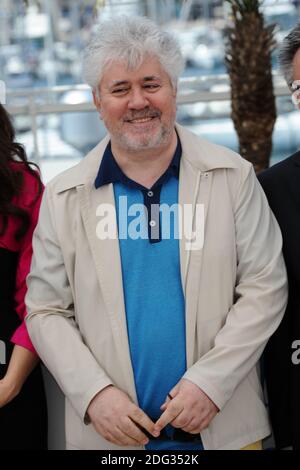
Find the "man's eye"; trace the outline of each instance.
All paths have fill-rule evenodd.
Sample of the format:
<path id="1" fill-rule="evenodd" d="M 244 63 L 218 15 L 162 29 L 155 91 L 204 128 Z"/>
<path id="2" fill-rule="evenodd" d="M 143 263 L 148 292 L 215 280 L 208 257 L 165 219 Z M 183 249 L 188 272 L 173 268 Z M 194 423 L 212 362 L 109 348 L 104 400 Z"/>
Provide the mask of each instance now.
<path id="1" fill-rule="evenodd" d="M 111 92 L 114 94 L 119 94 L 117 95 L 124 94 L 130 89 L 126 88 L 119 88 L 121 89 L 116 89 Z"/>
<path id="2" fill-rule="evenodd" d="M 300 90 L 300 83 L 294 82 L 291 87 L 293 92 Z"/>
<path id="3" fill-rule="evenodd" d="M 160 87 L 160 85 L 158 84 L 146 84 L 145 83 L 144 88 L 152 90 L 154 90 Z"/>

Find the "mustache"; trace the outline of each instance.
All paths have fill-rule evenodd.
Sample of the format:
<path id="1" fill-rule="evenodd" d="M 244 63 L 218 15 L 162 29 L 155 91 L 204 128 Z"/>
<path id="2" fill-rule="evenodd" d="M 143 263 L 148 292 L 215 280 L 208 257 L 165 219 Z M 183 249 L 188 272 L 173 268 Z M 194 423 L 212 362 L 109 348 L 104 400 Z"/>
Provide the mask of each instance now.
<path id="1" fill-rule="evenodd" d="M 153 109 L 151 110 L 145 110 L 137 112 L 132 113 L 125 116 L 123 120 L 127 122 L 135 119 L 139 119 L 152 118 L 159 117 L 161 116 L 161 112 L 158 110 Z"/>

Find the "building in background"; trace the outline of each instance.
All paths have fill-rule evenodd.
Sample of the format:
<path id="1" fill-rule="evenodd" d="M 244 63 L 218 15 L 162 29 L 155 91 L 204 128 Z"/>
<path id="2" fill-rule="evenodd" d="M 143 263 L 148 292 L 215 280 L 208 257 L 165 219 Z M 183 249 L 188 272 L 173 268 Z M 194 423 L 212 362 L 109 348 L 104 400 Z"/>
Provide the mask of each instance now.
<path id="1" fill-rule="evenodd" d="M 26 0 L 0 0 L 0 80 L 4 81 L 7 91 L 7 104 L 14 115 L 19 138 L 26 146 L 30 157 L 40 163 L 46 181 L 63 169 L 79 160 L 106 132 L 93 109 L 90 91 L 76 86 L 82 84 L 80 53 L 90 36 L 97 17 L 105 17 L 123 13 L 145 15 L 155 20 L 174 33 L 180 42 L 186 62 L 186 69 L 183 75 L 184 80 L 179 89 L 180 103 L 188 100 L 188 104 L 179 105 L 178 115 L 179 121 L 188 126 L 196 133 L 237 150 L 238 143 L 230 117 L 230 101 L 219 100 L 220 94 L 229 92 L 229 83 L 225 75 L 223 31 L 230 20 L 225 1 L 217 0 Z M 293 106 L 288 97 L 277 99 L 279 118 L 275 127 L 273 161 L 295 151 L 300 145 Z M 264 0 L 263 7 L 267 23 L 276 22 L 278 42 L 299 19 L 299 2 L 290 0 Z M 278 65 L 274 54 L 274 71 Z M 181 99 L 192 94 L 195 98 Z M 16 90 L 23 89 L 23 94 Z"/>
<path id="2" fill-rule="evenodd" d="M 238 142 L 230 116 L 230 101 L 223 98 L 229 91 L 228 81 L 225 75 L 223 33 L 229 19 L 226 3 L 220 0 L 108 0 L 10 0 L 0 0 L 0 79 L 4 82 L 7 92 L 6 99 L 9 109 L 13 114 L 18 132 L 18 140 L 24 143 L 29 156 L 40 164 L 45 183 L 63 170 L 77 163 L 89 149 L 93 147 L 106 131 L 93 108 L 90 90 L 82 86 L 80 53 L 90 34 L 97 18 L 121 13 L 146 15 L 173 31 L 180 42 L 187 65 L 179 91 L 179 98 L 178 115 L 179 121 L 198 134 L 214 142 L 230 147 L 234 150 L 238 150 Z M 290 99 L 285 95 L 277 99 L 279 117 L 275 126 L 273 162 L 292 153 L 300 147 L 299 119 Z M 45 371 L 49 406 L 49 449 L 64 449 L 63 398 L 52 378 Z M 265 0 L 266 21 L 277 23 L 277 37 L 280 41 L 299 19 L 300 0 Z M 279 87 L 282 82 L 279 76 L 276 81 Z M 278 66 L 274 55 L 274 69 Z"/>

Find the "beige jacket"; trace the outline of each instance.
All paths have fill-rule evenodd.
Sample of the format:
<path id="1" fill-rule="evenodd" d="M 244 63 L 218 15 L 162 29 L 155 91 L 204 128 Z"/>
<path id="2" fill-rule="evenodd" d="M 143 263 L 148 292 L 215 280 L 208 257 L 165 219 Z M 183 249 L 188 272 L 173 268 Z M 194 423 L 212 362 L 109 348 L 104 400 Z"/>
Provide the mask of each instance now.
<path id="1" fill-rule="evenodd" d="M 203 249 L 187 251 L 184 237 L 180 243 L 181 273 L 186 305 L 186 339 L 187 371 L 184 377 L 198 385 L 220 407 L 220 412 L 201 434 L 205 449 L 237 449 L 267 436 L 270 430 L 258 375 L 257 364 L 267 341 L 281 321 L 287 300 L 287 285 L 285 268 L 281 252 L 282 243 L 280 231 L 250 164 L 228 149 L 204 141 L 180 126 L 176 126 L 183 149 L 179 182 L 179 203 L 188 204 L 203 203 L 205 210 L 205 232 Z M 112 183 L 95 190 L 94 182 L 108 138 L 104 138 L 79 164 L 60 175 L 48 184 L 42 202 L 39 221 L 33 240 L 34 256 L 28 282 L 27 306 L 28 310 L 27 325 L 33 343 L 42 359 L 57 381 L 66 396 L 66 427 L 67 449 L 122 449 L 104 440 L 84 418 L 88 405 L 95 394 L 109 384 L 114 384 L 125 392 L 137 403 L 137 399 L 128 343 L 118 240 L 99 240 L 96 235 L 97 216 L 96 211 L 100 203 L 115 203 Z"/>

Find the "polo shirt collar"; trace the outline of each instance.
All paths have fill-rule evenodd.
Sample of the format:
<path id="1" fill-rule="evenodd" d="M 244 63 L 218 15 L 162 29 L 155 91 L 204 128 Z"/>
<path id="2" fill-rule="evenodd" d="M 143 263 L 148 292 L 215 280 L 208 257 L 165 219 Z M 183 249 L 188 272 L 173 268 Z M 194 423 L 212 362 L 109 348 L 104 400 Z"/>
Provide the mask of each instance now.
<path id="1" fill-rule="evenodd" d="M 132 180 L 126 176 L 119 166 L 114 157 L 111 148 L 111 142 L 110 140 L 105 149 L 103 156 L 95 181 L 95 185 L 96 189 L 104 185 L 118 182 L 123 183 L 135 188 L 140 189 L 146 189 L 141 185 Z M 181 160 L 182 149 L 179 137 L 177 135 L 177 146 L 172 160 L 168 168 L 162 176 L 156 182 L 152 187 L 156 187 L 163 184 L 169 176 L 174 176 L 179 180 L 180 159 Z"/>

